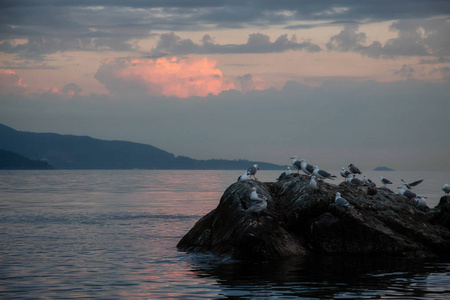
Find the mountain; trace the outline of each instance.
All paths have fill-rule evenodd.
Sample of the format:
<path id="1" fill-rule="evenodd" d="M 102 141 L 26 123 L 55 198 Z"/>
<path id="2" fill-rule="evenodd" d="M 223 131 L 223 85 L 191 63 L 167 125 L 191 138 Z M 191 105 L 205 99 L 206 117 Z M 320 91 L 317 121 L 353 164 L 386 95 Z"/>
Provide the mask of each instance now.
<path id="1" fill-rule="evenodd" d="M 33 170 L 54 169 L 47 162 L 39 160 L 32 160 L 13 152 L 0 149 L 0 170 Z"/>
<path id="2" fill-rule="evenodd" d="M 50 133 L 37 133 L 18 131 L 0 123 L 0 149 L 14 152 L 31 159 L 46 161 L 56 169 L 240 169 L 244 170 L 256 163 L 263 169 L 279 170 L 284 167 L 274 164 L 244 160 L 197 160 L 182 156 L 176 156 L 168 152 L 149 145 L 124 141 L 107 141 L 84 136 L 65 135 Z"/>

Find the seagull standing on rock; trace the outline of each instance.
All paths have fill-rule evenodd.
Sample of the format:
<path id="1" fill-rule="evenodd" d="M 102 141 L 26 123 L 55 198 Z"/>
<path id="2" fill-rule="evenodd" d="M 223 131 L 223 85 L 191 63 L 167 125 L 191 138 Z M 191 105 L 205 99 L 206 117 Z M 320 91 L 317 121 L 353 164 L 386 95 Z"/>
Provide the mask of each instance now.
<path id="1" fill-rule="evenodd" d="M 349 171 L 354 174 L 362 174 L 360 170 L 355 165 L 351 164 L 347 167 L 349 167 Z"/>
<path id="2" fill-rule="evenodd" d="M 247 170 L 242 176 L 241 174 L 238 178 L 238 181 L 242 181 L 250 179 L 248 177 L 248 175 Z"/>
<path id="3" fill-rule="evenodd" d="M 365 176 L 364 175 L 363 180 L 364 185 L 370 185 L 371 182 L 372 184 L 372 181 Z"/>
<path id="4" fill-rule="evenodd" d="M 340 171 L 340 173 L 342 177 L 347 178 L 349 174 L 350 176 L 351 172 L 350 172 L 343 167 L 342 167 Z"/>
<path id="5" fill-rule="evenodd" d="M 418 208 L 423 208 L 427 207 L 427 204 L 425 199 L 427 199 L 427 197 L 424 197 L 423 195 L 421 196 L 416 199 L 416 203 L 414 205 Z"/>
<path id="6" fill-rule="evenodd" d="M 300 160 L 301 166 L 301 168 L 304 173 L 308 175 L 312 175 L 313 174 L 313 170 L 315 168 L 311 165 L 307 163 L 305 163 L 307 162 L 303 159 Z"/>
<path id="7" fill-rule="evenodd" d="M 292 165 L 298 170 L 298 174 L 299 173 L 301 169 L 301 165 L 299 160 L 298 160 L 297 156 L 290 157 L 291 161 L 292 159 Z"/>
<path id="8" fill-rule="evenodd" d="M 258 193 L 256 187 L 253 187 L 250 195 L 250 199 L 258 201 L 258 202 L 247 209 L 248 212 L 258 214 L 258 219 L 260 214 L 260 213 L 265 210 L 266 210 L 267 206 L 267 198 L 264 196 Z"/>
<path id="9" fill-rule="evenodd" d="M 349 202 L 344 198 L 342 198 L 340 192 L 337 192 L 336 194 L 335 201 L 336 205 L 346 207 L 350 206 Z"/>
<path id="10" fill-rule="evenodd" d="M 450 185 L 448 184 L 444 184 L 444 187 L 443 185 L 442 189 L 445 193 L 445 195 L 448 195 L 450 192 Z"/>
<path id="11" fill-rule="evenodd" d="M 250 179 L 252 175 L 256 181 L 255 173 L 256 175 L 256 173 L 259 169 L 258 165 L 256 164 L 252 165 L 254 166 L 248 168 L 247 172 L 247 176 L 248 175 Z"/>
<path id="12" fill-rule="evenodd" d="M 363 184 L 363 182 L 357 178 L 354 178 L 353 174 L 350 174 L 347 178 L 347 182 L 353 186 L 357 186 L 355 187 L 362 186 Z"/>
<path id="13" fill-rule="evenodd" d="M 280 174 L 280 175 L 277 180 L 280 180 L 286 177 L 291 174 L 291 172 L 290 167 L 287 167 L 287 171 L 284 172 Z"/>
<path id="14" fill-rule="evenodd" d="M 418 196 L 414 193 L 406 189 L 404 185 L 401 186 L 396 188 L 399 189 L 399 194 L 409 199 L 410 200 L 411 200 L 417 197 Z"/>
<path id="15" fill-rule="evenodd" d="M 384 185 L 385 188 L 387 184 L 391 184 L 393 183 L 389 180 L 385 178 L 382 177 L 384 176 L 380 176 L 381 183 Z"/>
<path id="16" fill-rule="evenodd" d="M 316 166 L 313 167 L 313 172 L 312 172 L 317 178 L 324 179 L 328 179 L 335 180 L 333 179 L 337 176 L 332 175 L 329 173 L 323 170 L 321 170 Z"/>
<path id="17" fill-rule="evenodd" d="M 313 177 L 312 175 L 308 186 L 313 190 L 315 191 L 319 190 L 319 186 L 317 181 L 315 180 L 316 178 L 317 177 L 313 175 Z"/>

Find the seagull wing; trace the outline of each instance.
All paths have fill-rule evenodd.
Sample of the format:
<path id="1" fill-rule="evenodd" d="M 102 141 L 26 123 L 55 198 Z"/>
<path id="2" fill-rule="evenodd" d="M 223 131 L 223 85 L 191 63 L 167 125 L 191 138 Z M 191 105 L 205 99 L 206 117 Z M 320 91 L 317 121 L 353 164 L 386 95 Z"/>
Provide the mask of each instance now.
<path id="1" fill-rule="evenodd" d="M 422 182 L 423 180 L 424 179 L 420 180 L 419 180 L 409 183 L 410 186 L 416 186 Z"/>

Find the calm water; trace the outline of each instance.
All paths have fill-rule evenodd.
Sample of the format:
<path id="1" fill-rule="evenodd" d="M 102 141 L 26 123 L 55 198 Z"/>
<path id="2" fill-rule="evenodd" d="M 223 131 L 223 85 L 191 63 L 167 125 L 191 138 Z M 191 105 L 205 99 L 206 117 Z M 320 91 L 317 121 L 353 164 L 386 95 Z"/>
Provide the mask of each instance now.
<path id="1" fill-rule="evenodd" d="M 198 219 L 216 207 L 223 192 L 240 175 L 241 171 L 0 171 L 0 299 L 152 299 L 175 298 L 192 299 L 207 298 L 296 299 L 349 299 L 448 299 L 450 295 L 450 260 L 426 260 L 338 257 L 324 257 L 292 258 L 279 261 L 256 263 L 220 260 L 208 255 L 188 254 L 177 251 L 176 244 Z M 380 174 L 400 184 L 400 177 L 410 181 L 425 178 L 415 191 L 428 197 L 429 207 L 435 207 L 443 193 L 440 189 L 444 183 L 450 183 L 450 172 L 388 172 Z M 280 171 L 259 171 L 259 180 L 271 181 L 279 175 Z M 379 171 L 367 174 L 374 179 L 379 178 Z"/>

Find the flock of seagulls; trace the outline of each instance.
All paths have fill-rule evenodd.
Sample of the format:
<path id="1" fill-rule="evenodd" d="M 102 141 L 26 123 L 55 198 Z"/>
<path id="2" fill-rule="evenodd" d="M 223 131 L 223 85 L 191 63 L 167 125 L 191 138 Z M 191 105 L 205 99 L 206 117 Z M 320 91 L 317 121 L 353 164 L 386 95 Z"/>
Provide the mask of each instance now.
<path id="1" fill-rule="evenodd" d="M 291 157 L 293 167 L 297 169 L 299 175 L 301 170 L 310 180 L 308 186 L 311 190 L 315 192 L 319 191 L 321 184 L 325 179 L 333 180 L 337 177 L 316 166 L 309 164 L 303 159 L 298 160 L 297 156 Z M 355 176 L 363 174 L 354 164 L 350 164 L 347 171 L 343 166 L 340 170 L 340 175 L 352 186 L 356 188 L 363 186 L 367 186 L 367 195 L 375 195 L 377 192 L 376 184 L 364 175 L 362 180 Z M 414 205 L 421 208 L 427 206 L 426 201 L 427 197 L 418 195 L 410 190 L 424 181 L 423 179 L 415 181 L 409 183 L 401 179 L 403 184 L 397 188 L 400 195 L 408 199 Z M 251 212 L 259 214 L 267 208 L 267 198 L 258 193 L 256 187 L 253 187 L 249 198 L 257 202 L 248 209 Z M 238 177 L 238 181 L 248 180 L 253 177 L 256 181 L 256 174 L 259 169 L 258 165 L 254 164 L 253 166 L 249 167 L 245 173 Z M 345 207 L 350 206 L 349 202 L 337 191 L 335 198 L 335 205 Z M 289 176 L 292 172 L 290 167 L 288 166 L 286 171 L 280 174 L 277 180 L 281 180 Z M 394 183 L 386 178 L 380 175 L 380 181 L 384 187 Z M 450 184 L 445 184 L 442 188 L 446 195 L 450 195 Z"/>

